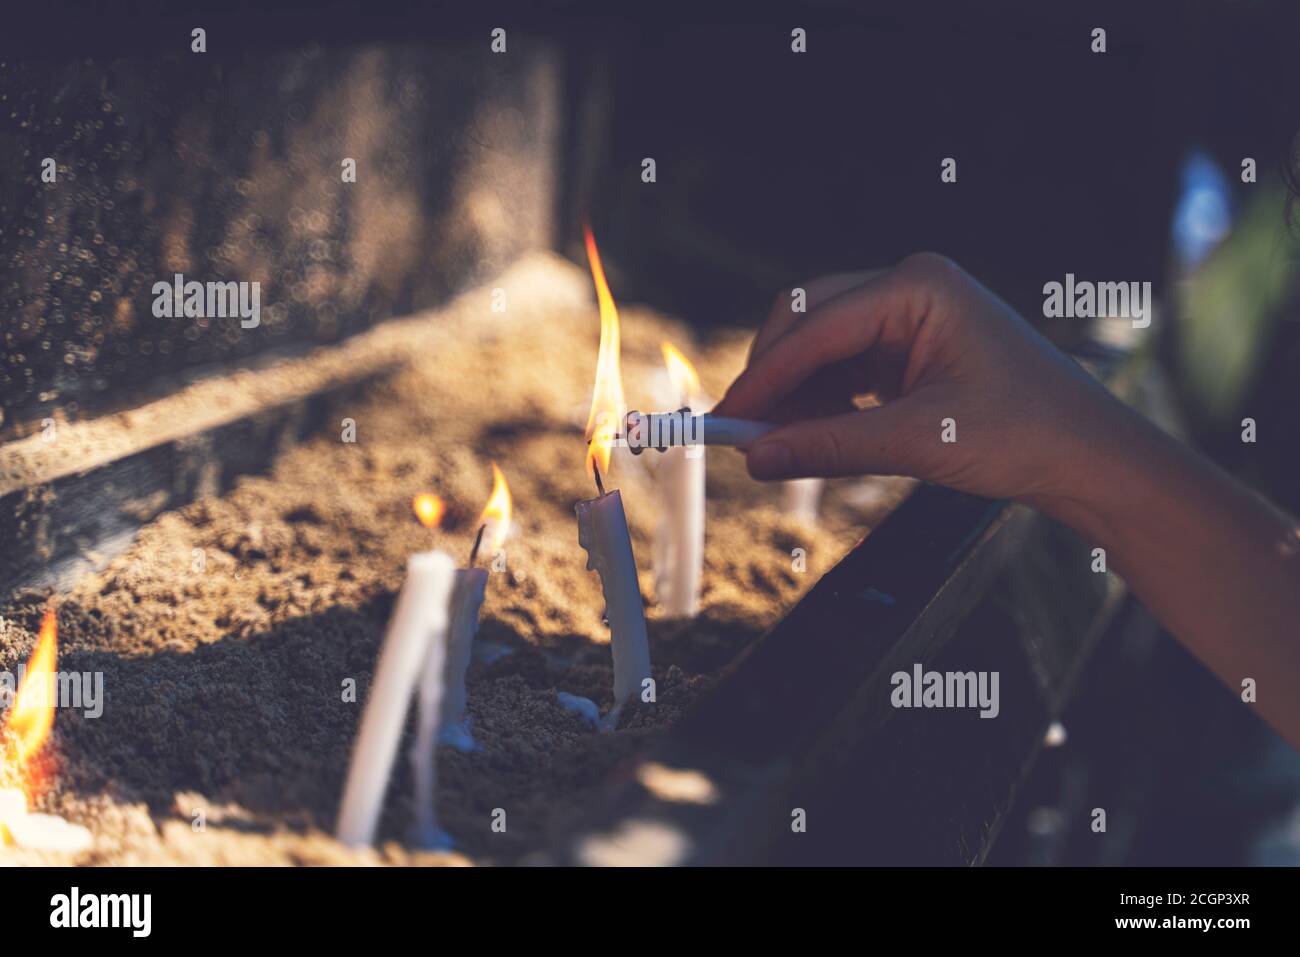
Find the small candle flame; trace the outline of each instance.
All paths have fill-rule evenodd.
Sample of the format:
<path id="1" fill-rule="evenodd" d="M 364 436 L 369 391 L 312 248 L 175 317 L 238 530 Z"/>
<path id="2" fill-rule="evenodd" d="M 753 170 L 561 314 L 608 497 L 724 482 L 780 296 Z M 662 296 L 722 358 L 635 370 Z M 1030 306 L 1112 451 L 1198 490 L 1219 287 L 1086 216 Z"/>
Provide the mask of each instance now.
<path id="1" fill-rule="evenodd" d="M 49 608 L 45 613 L 40 629 L 38 639 L 28 663 L 24 678 L 18 689 L 4 725 L 4 737 L 7 743 L 5 754 L 5 772 L 21 774 L 28 771 L 26 765 L 42 748 L 48 737 L 54 722 L 54 697 L 51 692 L 57 655 L 57 617 L 53 608 Z M 38 782 L 28 781 L 29 785 L 33 786 Z"/>
<path id="2" fill-rule="evenodd" d="M 12 845 L 39 850 L 76 853 L 87 848 L 94 842 L 90 831 L 55 815 L 27 812 L 42 783 L 38 772 L 27 766 L 44 746 L 53 727 L 56 701 L 54 683 L 57 654 L 57 616 L 52 606 L 44 614 L 37 641 L 3 727 L 4 753 L 0 765 L 0 802 L 0 846 Z M 7 786 L 15 777 L 20 787 Z"/>
<path id="3" fill-rule="evenodd" d="M 488 526 L 490 534 L 489 543 L 491 552 L 495 553 L 504 543 L 509 533 L 512 513 L 512 499 L 504 476 L 497 464 L 493 462 L 494 487 L 490 497 L 483 511 L 480 521 Z"/>
<path id="4" fill-rule="evenodd" d="M 617 309 L 607 283 L 592 231 L 588 225 L 585 229 L 586 248 L 598 298 L 601 328 L 597 370 L 592 403 L 585 432 L 589 445 L 586 462 L 589 476 L 597 469 L 608 475 L 614 441 L 620 429 L 626 410 L 620 372 L 620 335 Z"/>
<path id="5" fill-rule="evenodd" d="M 692 405 L 700 394 L 700 379 L 694 367 L 679 350 L 666 340 L 662 345 L 663 356 L 673 388 L 680 398 L 682 405 Z"/>
<path id="6" fill-rule="evenodd" d="M 428 528 L 437 528 L 440 524 L 445 511 L 445 505 L 439 497 L 430 493 L 422 493 L 414 497 L 413 506 L 415 513 L 421 524 Z"/>

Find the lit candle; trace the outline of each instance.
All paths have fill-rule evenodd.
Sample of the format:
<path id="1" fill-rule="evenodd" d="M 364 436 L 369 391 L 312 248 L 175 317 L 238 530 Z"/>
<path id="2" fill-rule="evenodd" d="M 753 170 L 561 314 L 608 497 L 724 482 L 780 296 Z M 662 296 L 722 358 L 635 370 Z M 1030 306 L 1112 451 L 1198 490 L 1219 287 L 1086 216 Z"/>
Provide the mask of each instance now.
<path id="1" fill-rule="evenodd" d="M 660 512 L 656 529 L 654 560 L 656 595 L 659 606 L 668 617 L 692 617 L 697 614 L 704 553 L 706 464 L 705 449 L 701 446 L 677 447 L 667 449 L 654 472 L 660 498 Z M 704 404 L 697 374 L 687 359 L 666 341 L 662 347 L 669 378 L 674 395 L 670 401 L 681 403 L 686 411 L 694 404 Z"/>
<path id="2" fill-rule="evenodd" d="M 443 551 L 427 551 L 408 558 L 407 573 L 386 632 L 359 733 L 355 741 L 340 811 L 336 834 L 339 840 L 354 847 L 372 844 L 412 692 L 421 675 L 436 674 L 440 679 L 450 618 L 449 605 L 455 582 L 455 562 Z M 417 498 L 416 509 L 422 520 L 432 516 L 435 526 L 442 513 L 441 503 L 431 496 Z M 438 714 L 441 680 L 420 698 L 423 706 Z M 432 840 L 435 823 L 424 837 Z M 432 793 L 434 781 L 428 780 L 428 791 Z"/>
<path id="3" fill-rule="evenodd" d="M 467 754 L 477 749 L 472 730 L 472 724 L 467 712 L 467 695 L 465 678 L 478 628 L 480 612 L 488 579 L 488 570 L 474 566 L 472 557 L 470 567 L 457 570 L 453 589 L 448 648 L 444 674 L 438 682 L 445 685 L 441 695 L 441 712 L 422 710 L 421 731 L 437 715 L 437 740 Z M 432 742 L 426 748 L 422 734 L 415 751 L 417 765 L 433 753 Z M 421 701 L 422 707 L 437 676 L 436 672 L 430 671 L 421 685 Z"/>
<path id="4" fill-rule="evenodd" d="M 443 696 L 438 740 L 466 753 L 477 749 L 467 709 L 466 675 L 479 625 L 479 615 L 488 579 L 488 570 L 476 567 L 479 550 L 486 531 L 490 555 L 497 557 L 510 531 L 512 504 L 508 486 L 498 466 L 493 462 L 494 487 L 480 519 L 480 525 L 467 568 L 458 570 L 453 591 L 448 659 L 446 665 L 446 688 Z"/>
<path id="5" fill-rule="evenodd" d="M 614 707 L 604 720 L 606 727 L 614 727 L 624 705 L 642 690 L 645 681 L 651 674 L 647 634 L 634 557 L 620 491 L 603 492 L 598 498 L 577 502 L 576 507 L 580 544 L 588 553 L 587 569 L 596 571 L 600 577 L 605 605 L 605 618 L 610 626 L 614 679 Z"/>
<path id="6" fill-rule="evenodd" d="M 784 512 L 808 524 L 815 524 L 818 517 L 819 505 L 825 482 L 823 478 L 812 477 L 790 480 L 784 483 Z"/>
<path id="7" fill-rule="evenodd" d="M 587 467 L 600 493 L 597 498 L 578 502 L 575 507 L 580 545 L 588 552 L 587 568 L 599 573 L 605 605 L 605 618 L 610 626 L 614 676 L 614 706 L 602 722 L 607 729 L 615 726 L 623 706 L 644 688 L 651 675 L 647 634 L 635 560 L 620 491 L 604 491 L 601 472 L 608 474 L 615 433 L 625 408 L 619 368 L 619 330 L 617 310 L 607 284 L 590 228 L 586 229 L 586 245 L 600 308 L 601 334 L 596 380 L 586 434 L 588 440 Z"/>
<path id="8" fill-rule="evenodd" d="M 445 673 L 454 659 L 454 648 L 449 648 L 449 642 L 436 636 L 426 648 L 417 686 L 417 730 L 409 753 L 413 768 L 415 813 L 411 831 L 411 841 L 415 846 L 427 849 L 448 849 L 453 846 L 452 840 L 438 825 L 435 803 L 436 783 L 436 743 L 441 715 L 450 691 L 445 682 Z M 453 604 L 449 616 L 450 627 L 454 628 L 457 596 L 464 602 L 466 593 L 464 575 L 477 569 L 456 570 L 448 599 Z M 478 591 L 478 603 L 482 601 L 483 592 L 481 587 Z M 476 624 L 478 607 L 475 603 L 474 616 Z"/>
<path id="9" fill-rule="evenodd" d="M 35 850 L 72 853 L 87 849 L 93 842 L 89 830 L 55 815 L 29 812 L 29 793 L 41 784 L 34 778 L 30 762 L 44 745 L 53 727 L 55 700 L 55 666 L 57 658 L 57 616 L 52 607 L 44 615 L 37 641 L 5 721 L 3 738 L 8 742 L 0 779 L 23 781 L 23 787 L 0 787 L 0 844 Z"/>
<path id="10" fill-rule="evenodd" d="M 614 437 L 636 454 L 650 448 L 662 451 L 675 446 L 728 446 L 747 447 L 776 427 L 772 424 L 761 422 L 717 416 L 710 413 L 694 415 L 688 407 L 671 412 L 644 414 L 634 410 L 627 413 L 623 433 Z"/>
<path id="11" fill-rule="evenodd" d="M 411 750 L 415 787 L 415 816 L 412 839 L 416 845 L 428 848 L 452 847 L 452 839 L 438 827 L 434 805 L 436 786 L 436 743 L 447 744 L 465 753 L 477 750 L 467 709 L 466 673 L 472 654 L 489 572 L 476 566 L 480 548 L 489 529 L 490 551 L 496 556 L 510 531 L 511 501 L 507 484 L 499 468 L 493 462 L 494 488 L 482 515 L 467 567 L 456 571 L 450 599 L 449 626 L 445 650 L 436 641 L 431 644 L 419 682 L 417 731 Z M 417 497 L 416 514 L 421 515 L 421 500 L 436 498 L 426 495 Z"/>

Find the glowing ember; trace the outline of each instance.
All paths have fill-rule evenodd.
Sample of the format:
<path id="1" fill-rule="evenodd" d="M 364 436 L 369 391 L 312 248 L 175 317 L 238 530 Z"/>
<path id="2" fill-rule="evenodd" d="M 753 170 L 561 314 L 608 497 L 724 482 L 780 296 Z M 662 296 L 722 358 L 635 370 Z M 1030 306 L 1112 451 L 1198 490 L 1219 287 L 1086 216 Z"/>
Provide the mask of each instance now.
<path id="1" fill-rule="evenodd" d="M 414 498 L 413 505 L 416 516 L 423 525 L 428 528 L 437 528 L 441 522 L 445 509 L 443 501 L 437 496 L 430 493 L 421 493 Z"/>
<path id="2" fill-rule="evenodd" d="M 490 530 L 489 546 L 491 552 L 496 552 L 504 543 L 510 531 L 512 508 L 511 496 L 503 474 L 497 465 L 493 462 L 494 487 L 480 519 L 481 523 L 486 524 Z"/>
<path id="3" fill-rule="evenodd" d="M 614 441 L 626 411 L 626 407 L 620 373 L 620 336 L 617 310 L 605 278 L 598 251 L 590 227 L 585 228 L 586 247 L 598 298 L 601 329 L 597 371 L 592 403 L 585 434 L 588 441 L 587 468 L 590 475 L 597 466 L 603 474 L 608 474 Z"/>

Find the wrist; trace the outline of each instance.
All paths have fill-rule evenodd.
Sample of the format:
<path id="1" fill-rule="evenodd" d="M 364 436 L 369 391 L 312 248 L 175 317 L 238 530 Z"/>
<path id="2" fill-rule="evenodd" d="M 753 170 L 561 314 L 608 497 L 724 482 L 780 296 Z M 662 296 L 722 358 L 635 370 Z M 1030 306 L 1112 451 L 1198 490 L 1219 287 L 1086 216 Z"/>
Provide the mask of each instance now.
<path id="1" fill-rule="evenodd" d="M 1026 499 L 1026 503 L 1068 526 L 1089 541 L 1108 546 L 1115 544 L 1153 496 L 1161 494 L 1162 480 L 1181 451 L 1177 442 L 1122 402 L 1106 393 L 1094 411 L 1070 428 L 1068 444 L 1056 461 L 1056 475 L 1042 492 Z"/>

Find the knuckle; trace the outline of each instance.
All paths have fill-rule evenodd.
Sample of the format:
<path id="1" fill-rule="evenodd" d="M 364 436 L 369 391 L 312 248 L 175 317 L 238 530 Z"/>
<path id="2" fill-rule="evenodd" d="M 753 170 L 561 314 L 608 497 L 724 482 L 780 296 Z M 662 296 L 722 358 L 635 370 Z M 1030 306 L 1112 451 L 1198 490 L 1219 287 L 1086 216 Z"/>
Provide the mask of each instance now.
<path id="1" fill-rule="evenodd" d="M 905 467 L 914 468 L 918 462 L 941 454 L 944 448 L 938 441 L 938 432 L 918 422 L 912 422 L 900 428 L 890 436 L 886 443 L 886 454 L 894 461 Z"/>
<path id="2" fill-rule="evenodd" d="M 950 258 L 941 254 L 929 251 L 924 251 L 908 255 L 900 265 L 904 269 L 933 280 L 947 280 L 955 277 L 961 273 L 960 267 Z"/>
<path id="3" fill-rule="evenodd" d="M 768 315 L 783 318 L 789 317 L 793 312 L 792 304 L 795 291 L 798 287 L 790 286 L 781 289 L 774 298 Z"/>
<path id="4" fill-rule="evenodd" d="M 846 464 L 843 446 L 838 436 L 832 430 L 822 430 L 813 436 L 810 448 L 813 458 L 812 464 L 822 471 L 828 474 L 840 473 L 845 470 Z"/>

